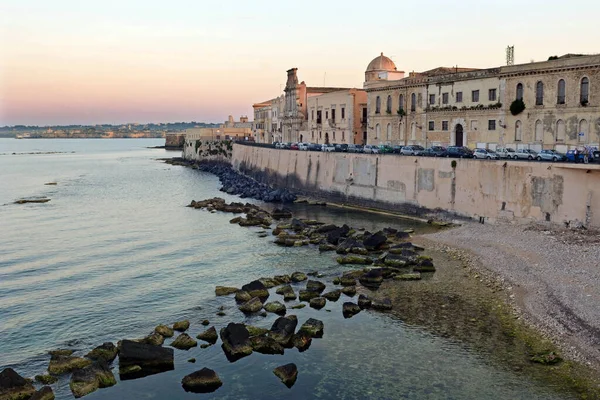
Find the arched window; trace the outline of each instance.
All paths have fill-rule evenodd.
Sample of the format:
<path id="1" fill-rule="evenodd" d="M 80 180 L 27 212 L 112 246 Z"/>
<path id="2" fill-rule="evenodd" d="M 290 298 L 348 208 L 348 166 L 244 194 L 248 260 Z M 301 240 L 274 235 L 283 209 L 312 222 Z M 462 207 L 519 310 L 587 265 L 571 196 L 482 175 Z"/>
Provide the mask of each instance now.
<path id="1" fill-rule="evenodd" d="M 376 124 L 376 134 L 375 139 L 379 139 L 381 135 L 381 129 L 380 124 Z"/>
<path id="2" fill-rule="evenodd" d="M 388 95 L 387 100 L 386 111 L 387 113 L 391 113 L 392 111 L 392 99 L 390 95 Z"/>
<path id="3" fill-rule="evenodd" d="M 378 95 L 376 98 L 376 109 L 375 113 L 378 114 L 380 114 L 381 106 L 381 99 Z"/>
<path id="4" fill-rule="evenodd" d="M 562 120 L 558 120 L 556 124 L 556 137 L 557 141 L 563 141 L 564 143 L 566 136 L 566 131 L 565 122 Z"/>
<path id="5" fill-rule="evenodd" d="M 391 141 L 392 133 L 392 126 L 389 122 L 387 125 L 387 139 L 386 139 L 388 142 Z"/>
<path id="6" fill-rule="evenodd" d="M 557 104 L 565 104 L 566 90 L 565 80 L 561 78 L 558 82 L 557 99 Z"/>
<path id="7" fill-rule="evenodd" d="M 542 142 L 543 140 L 543 124 L 541 120 L 537 120 L 535 126 L 535 141 L 538 142 Z"/>
<path id="8" fill-rule="evenodd" d="M 588 135 L 588 124 L 587 120 L 584 119 L 580 121 L 579 126 L 579 133 L 578 137 L 580 142 L 586 142 L 586 139 Z"/>
<path id="9" fill-rule="evenodd" d="M 523 85 L 522 83 L 518 83 L 516 89 L 516 99 L 519 100 L 523 100 Z"/>
<path id="10" fill-rule="evenodd" d="M 404 110 L 404 97 L 401 93 L 399 96 L 399 110 Z"/>
<path id="11" fill-rule="evenodd" d="M 416 111 L 416 95 L 417 94 L 413 93 L 411 95 L 411 111 Z"/>
<path id="12" fill-rule="evenodd" d="M 538 81 L 536 85 L 536 105 L 543 105 L 544 90 L 544 86 L 542 81 Z"/>
<path id="13" fill-rule="evenodd" d="M 516 121 L 515 128 L 515 141 L 522 141 L 522 125 L 521 121 Z"/>
<path id="14" fill-rule="evenodd" d="M 583 77 L 581 81 L 580 90 L 580 101 L 581 105 L 587 105 L 587 104 L 589 100 L 589 80 L 587 77 Z"/>

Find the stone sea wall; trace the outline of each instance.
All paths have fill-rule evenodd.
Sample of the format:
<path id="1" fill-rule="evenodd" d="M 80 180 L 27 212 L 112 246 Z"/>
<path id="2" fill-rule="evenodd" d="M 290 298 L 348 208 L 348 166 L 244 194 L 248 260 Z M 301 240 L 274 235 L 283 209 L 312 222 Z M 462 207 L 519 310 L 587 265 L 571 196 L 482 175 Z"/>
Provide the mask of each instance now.
<path id="1" fill-rule="evenodd" d="M 261 182 L 342 203 L 388 210 L 415 215 L 481 218 L 486 222 L 504 220 L 519 223 L 531 221 L 549 221 L 561 224 L 567 223 L 589 227 L 600 227 L 600 165 L 506 161 L 488 161 L 404 156 L 290 151 L 233 144 L 231 159 L 232 167 Z"/>
<path id="2" fill-rule="evenodd" d="M 232 141 L 226 140 L 213 140 L 210 138 L 191 139 L 187 138 L 183 146 L 183 158 L 192 161 L 217 161 L 230 163 L 232 152 Z"/>

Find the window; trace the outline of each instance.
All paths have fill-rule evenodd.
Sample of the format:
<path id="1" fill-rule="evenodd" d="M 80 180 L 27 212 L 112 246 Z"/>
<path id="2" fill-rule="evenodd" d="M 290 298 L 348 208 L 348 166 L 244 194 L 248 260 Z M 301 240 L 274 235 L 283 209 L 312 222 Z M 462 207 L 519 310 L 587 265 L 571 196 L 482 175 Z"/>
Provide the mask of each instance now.
<path id="1" fill-rule="evenodd" d="M 333 109 L 331 111 L 331 118 L 334 123 L 336 119 L 335 116 L 335 111 L 337 110 Z"/>
<path id="2" fill-rule="evenodd" d="M 456 102 L 458 103 L 462 103 L 463 99 L 463 93 L 461 92 L 456 92 Z"/>
<path id="3" fill-rule="evenodd" d="M 435 128 L 435 121 L 429 121 L 428 126 L 429 124 L 428 129 L 429 131 L 433 131 Z"/>
<path id="4" fill-rule="evenodd" d="M 489 120 L 488 123 L 488 130 L 492 131 L 495 130 L 496 130 L 496 120 Z"/>
<path id="5" fill-rule="evenodd" d="M 345 119 L 345 109 L 343 106 L 341 109 L 341 118 L 342 120 Z"/>
<path id="6" fill-rule="evenodd" d="M 411 95 L 411 111 L 416 111 L 416 95 L 417 94 L 413 93 Z"/>
<path id="7" fill-rule="evenodd" d="M 342 142 L 345 142 L 345 131 L 342 131 Z"/>
<path id="8" fill-rule="evenodd" d="M 435 94 L 430 94 L 429 97 L 429 103 L 430 105 L 434 105 L 435 103 Z"/>
<path id="9" fill-rule="evenodd" d="M 557 104 L 565 104 L 566 89 L 566 85 L 564 79 L 560 79 L 558 83 L 558 87 Z"/>
<path id="10" fill-rule="evenodd" d="M 448 126 L 449 127 L 448 121 L 442 121 L 442 131 L 447 131 L 449 130 Z"/>
<path id="11" fill-rule="evenodd" d="M 329 111 L 326 111 L 325 114 L 325 119 L 329 119 Z"/>
<path id="12" fill-rule="evenodd" d="M 379 124 L 377 124 L 376 127 L 376 135 L 375 139 L 378 139 L 380 137 L 381 133 L 381 128 Z"/>
<path id="13" fill-rule="evenodd" d="M 442 103 L 444 104 L 448 104 L 449 100 L 449 94 L 447 93 L 443 93 L 442 96 Z"/>
<path id="14" fill-rule="evenodd" d="M 543 105 L 544 87 L 543 82 L 539 81 L 538 81 L 536 85 L 536 105 Z"/>
<path id="15" fill-rule="evenodd" d="M 556 126 L 556 140 L 564 142 L 566 137 L 566 131 L 565 122 L 562 120 L 558 120 Z"/>
<path id="16" fill-rule="evenodd" d="M 311 113 L 311 119 L 314 120 L 314 110 L 312 110 Z"/>
<path id="17" fill-rule="evenodd" d="M 516 100 L 523 100 L 523 85 L 522 83 L 518 83 L 516 89 Z"/>
<path id="18" fill-rule="evenodd" d="M 535 141 L 540 142 L 544 141 L 543 140 L 543 124 L 541 120 L 537 120 L 535 126 Z"/>
<path id="19" fill-rule="evenodd" d="M 378 114 L 380 114 L 381 104 L 381 100 L 379 96 L 377 96 L 376 99 L 376 109 L 375 113 Z"/>
<path id="20" fill-rule="evenodd" d="M 472 102 L 479 102 L 479 90 L 475 90 L 473 91 L 472 92 Z"/>
<path id="21" fill-rule="evenodd" d="M 580 88 L 580 101 L 581 105 L 587 105 L 587 104 L 589 100 L 589 80 L 587 77 L 583 77 L 581 81 Z"/>
<path id="22" fill-rule="evenodd" d="M 335 131 L 333 133 L 333 140 L 335 141 L 336 138 Z"/>
<path id="23" fill-rule="evenodd" d="M 392 127 L 390 123 L 388 123 L 387 128 L 387 141 L 391 141 L 392 133 Z"/>
<path id="24" fill-rule="evenodd" d="M 401 95 L 399 95 L 399 110 L 404 110 L 404 97 L 401 93 Z"/>
<path id="25" fill-rule="evenodd" d="M 489 101 L 496 101 L 497 99 L 497 94 L 496 89 L 489 89 L 488 96 Z"/>
<path id="26" fill-rule="evenodd" d="M 392 109 L 392 100 L 390 95 L 389 94 L 387 98 L 386 111 L 387 113 L 391 113 Z"/>
<path id="27" fill-rule="evenodd" d="M 321 110 L 317 110 L 317 124 L 321 124 L 322 122 L 322 112 Z"/>
<path id="28" fill-rule="evenodd" d="M 515 141 L 522 141 L 522 125 L 521 121 L 517 121 L 515 125 Z"/>

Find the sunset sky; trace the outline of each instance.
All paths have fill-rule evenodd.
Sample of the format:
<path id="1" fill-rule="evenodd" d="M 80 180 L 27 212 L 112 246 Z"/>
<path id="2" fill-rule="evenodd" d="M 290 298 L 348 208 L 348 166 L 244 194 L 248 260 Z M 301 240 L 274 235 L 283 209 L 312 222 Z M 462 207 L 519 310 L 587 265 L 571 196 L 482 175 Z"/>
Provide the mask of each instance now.
<path id="1" fill-rule="evenodd" d="M 77 0 L 3 0 L 0 4 L 0 125 L 31 124 L 37 125 L 191 121 L 222 122 L 230 114 L 252 116 L 251 104 L 278 96 L 285 82 L 287 68 L 298 67 L 299 78 L 311 86 L 362 87 L 366 65 L 382 51 L 393 59 L 399 69 L 407 72 L 430 69 L 438 66 L 491 67 L 505 64 L 505 46 L 514 44 L 516 63 L 545 60 L 551 55 L 600 52 L 600 31 L 596 20 L 600 12 L 600 1 L 509 0 L 403 1 L 291 1 L 231 0 L 227 1 Z"/>

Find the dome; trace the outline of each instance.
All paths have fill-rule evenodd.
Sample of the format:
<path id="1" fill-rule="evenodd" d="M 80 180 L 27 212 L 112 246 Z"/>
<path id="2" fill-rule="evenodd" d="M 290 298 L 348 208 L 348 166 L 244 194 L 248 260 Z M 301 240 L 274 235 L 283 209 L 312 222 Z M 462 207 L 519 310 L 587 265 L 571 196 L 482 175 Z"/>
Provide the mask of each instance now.
<path id="1" fill-rule="evenodd" d="M 367 67 L 366 72 L 373 71 L 396 71 L 397 69 L 393 61 L 389 58 L 383 55 L 382 51 L 381 55 L 372 60 Z"/>

